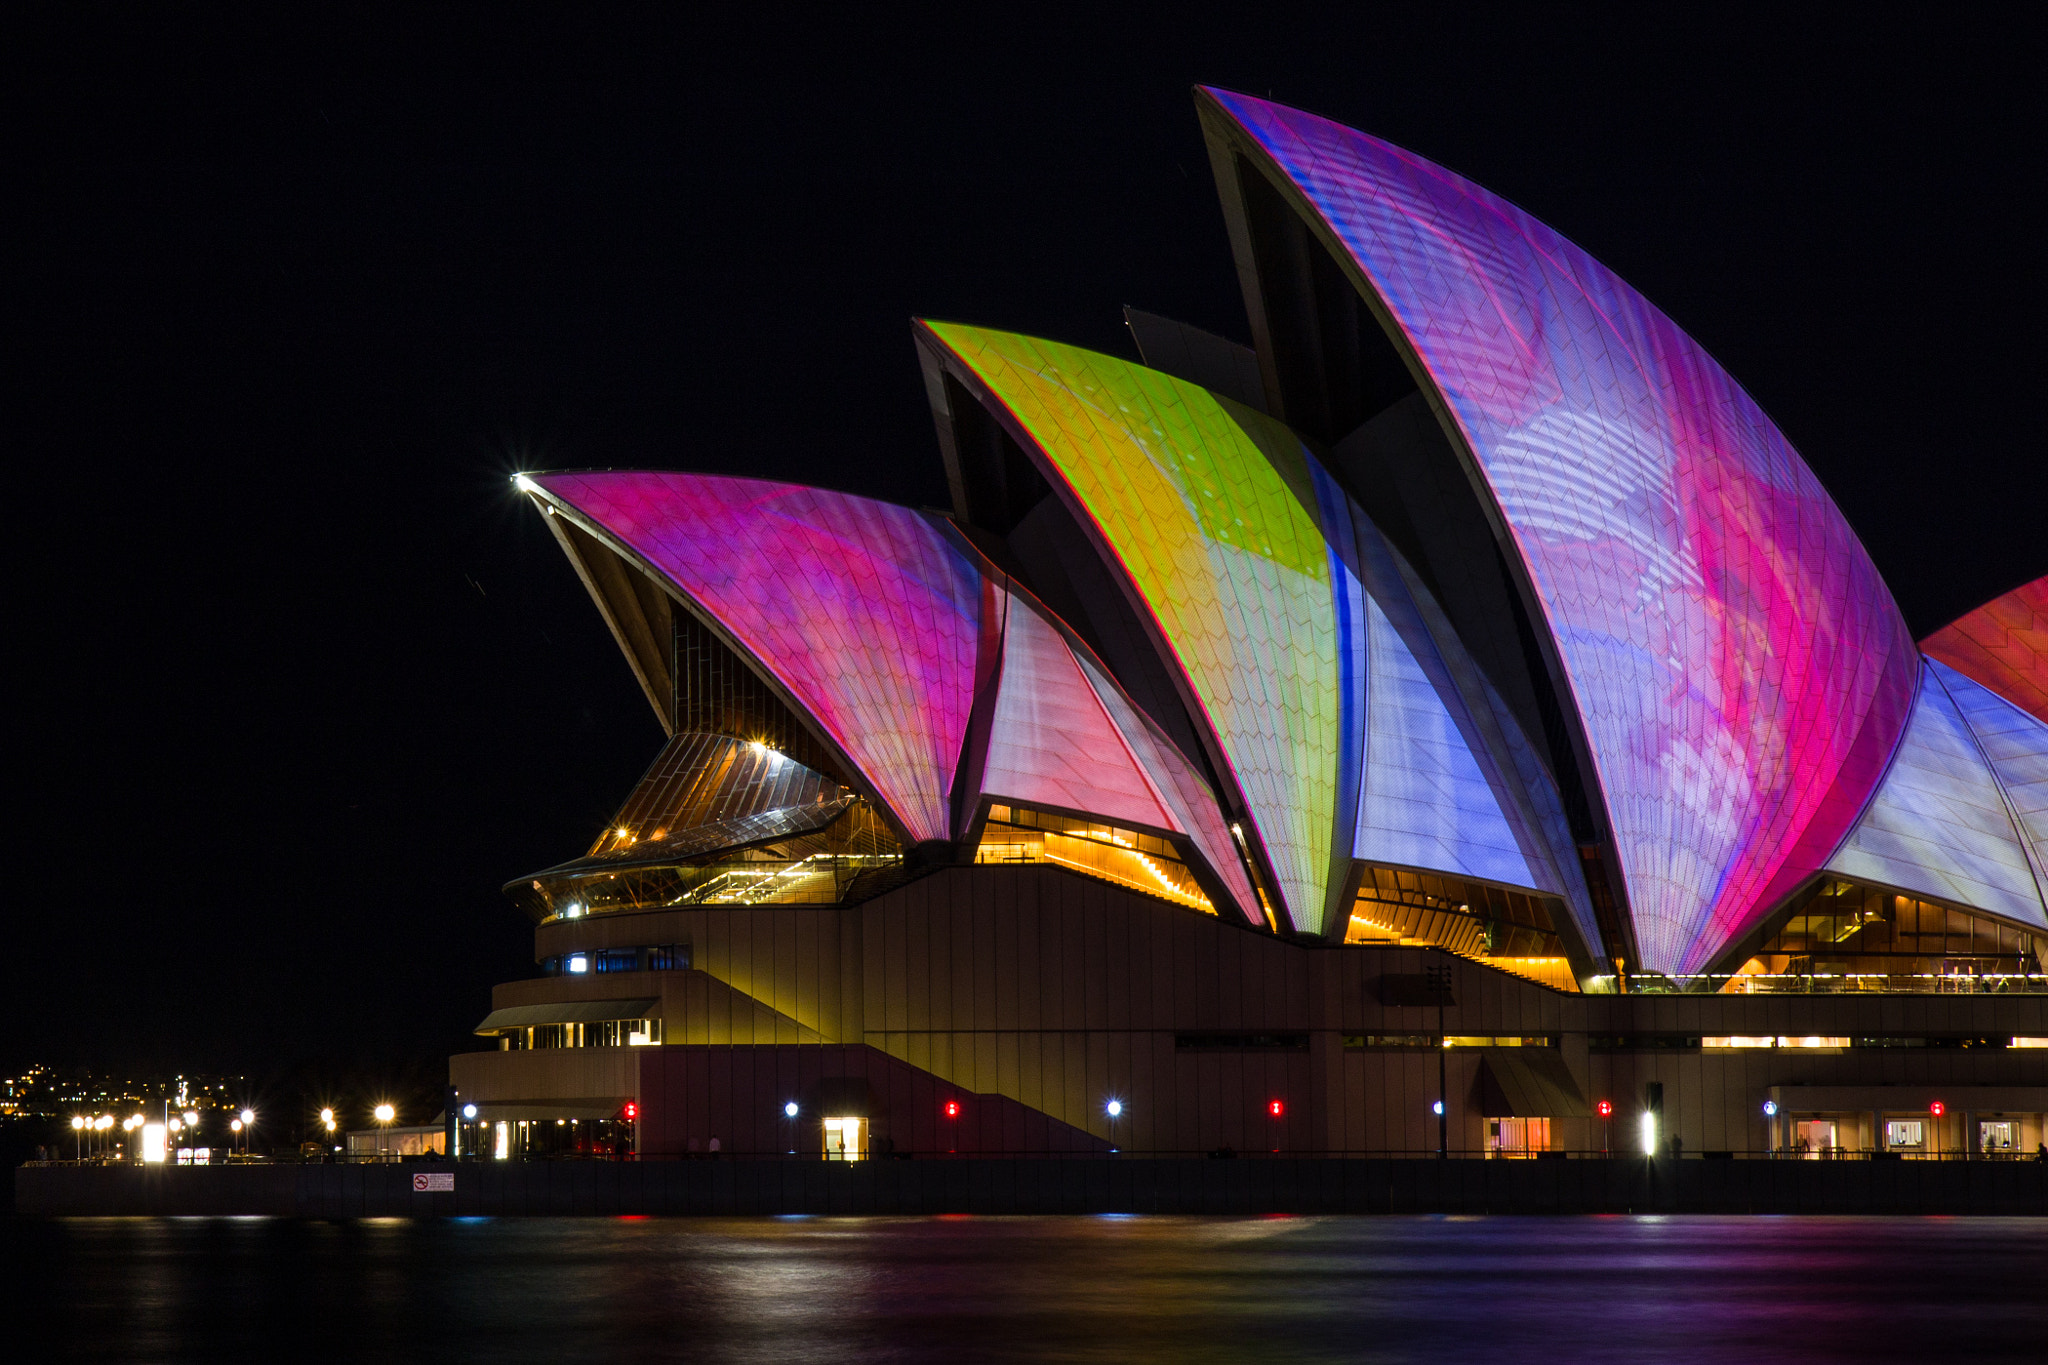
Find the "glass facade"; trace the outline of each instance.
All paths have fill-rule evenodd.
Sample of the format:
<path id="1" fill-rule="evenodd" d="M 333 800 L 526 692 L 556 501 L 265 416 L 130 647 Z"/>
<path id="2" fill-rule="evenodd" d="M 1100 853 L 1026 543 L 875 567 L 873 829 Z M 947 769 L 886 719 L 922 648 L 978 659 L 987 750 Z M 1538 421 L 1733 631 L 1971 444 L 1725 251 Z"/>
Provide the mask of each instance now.
<path id="1" fill-rule="evenodd" d="M 1553 911 L 1560 903 L 1505 888 L 1403 869 L 1363 867 L 1344 942 L 1438 947 L 1568 992 L 1579 989 L 1554 928 Z"/>
<path id="2" fill-rule="evenodd" d="M 1066 816 L 1005 805 L 993 805 L 974 858 L 977 864 L 1009 865 L 1046 864 L 1060 866 L 1193 909 L 1215 914 L 1213 903 L 1204 895 L 1175 845 L 1160 836 L 1081 817 Z"/>
<path id="3" fill-rule="evenodd" d="M 1840 879 L 1828 879 L 1800 900 L 1784 923 L 1732 977 L 1683 982 L 1686 988 L 1755 993 L 2048 993 L 2042 962 L 2043 936 L 1981 914 Z"/>
<path id="4" fill-rule="evenodd" d="M 691 965 L 691 950 L 688 944 L 669 944 L 632 948 L 614 948 L 555 955 L 541 959 L 543 975 L 575 975 L 616 973 L 620 972 L 688 970 Z"/>
<path id="5" fill-rule="evenodd" d="M 604 1047 L 655 1046 L 664 1042 L 664 1026 L 660 1018 L 537 1025 L 525 1028 L 506 1030 L 499 1035 L 501 1050 L 507 1051 Z"/>

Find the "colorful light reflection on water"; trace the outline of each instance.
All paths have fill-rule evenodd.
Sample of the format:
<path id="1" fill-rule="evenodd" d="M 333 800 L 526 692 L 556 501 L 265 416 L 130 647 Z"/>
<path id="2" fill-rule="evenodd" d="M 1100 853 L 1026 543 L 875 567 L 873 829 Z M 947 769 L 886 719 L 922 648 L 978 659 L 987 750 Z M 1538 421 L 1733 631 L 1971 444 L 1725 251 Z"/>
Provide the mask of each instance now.
<path id="1" fill-rule="evenodd" d="M 380 1359 L 524 1361 L 797 1361 L 1456 1360 L 1506 1348 L 1560 1361 L 1933 1360 L 1963 1347 L 1974 1361 L 2041 1358 L 2048 1219 L 1593 1217 L 1561 1218 L 1143 1218 L 489 1220 L 317 1222 L 188 1219 L 16 1222 L 8 1232 L 9 1273 L 39 1337 L 71 1360 Z"/>

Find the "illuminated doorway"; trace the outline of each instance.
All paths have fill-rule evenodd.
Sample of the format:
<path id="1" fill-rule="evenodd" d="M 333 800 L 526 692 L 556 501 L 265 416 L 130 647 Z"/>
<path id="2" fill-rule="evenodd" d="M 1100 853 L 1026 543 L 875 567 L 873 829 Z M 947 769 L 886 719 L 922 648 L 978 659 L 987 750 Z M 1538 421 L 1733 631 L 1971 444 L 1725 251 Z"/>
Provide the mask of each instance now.
<path id="1" fill-rule="evenodd" d="M 1546 1117 L 1526 1118 L 1490 1118 L 1486 1120 L 1488 1127 L 1488 1156 L 1492 1158 L 1526 1158 L 1551 1148 L 1551 1120 Z"/>
<path id="2" fill-rule="evenodd" d="M 1800 1155 L 1816 1159 L 1832 1155 L 1837 1147 L 1837 1124 L 1831 1120 L 1801 1120 L 1795 1125 L 1795 1147 Z"/>
<path id="3" fill-rule="evenodd" d="M 858 1117 L 828 1117 L 823 1120 L 824 1152 L 828 1160 L 859 1160 L 867 1156 L 867 1119 Z"/>

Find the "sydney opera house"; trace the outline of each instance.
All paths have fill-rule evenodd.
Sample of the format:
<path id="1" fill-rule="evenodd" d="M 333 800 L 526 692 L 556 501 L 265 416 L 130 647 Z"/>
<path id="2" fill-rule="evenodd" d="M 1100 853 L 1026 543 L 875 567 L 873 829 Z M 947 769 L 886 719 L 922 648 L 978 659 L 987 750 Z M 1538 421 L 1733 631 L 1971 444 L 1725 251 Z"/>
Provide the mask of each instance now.
<path id="1" fill-rule="evenodd" d="M 2015 589 L 1917 644 L 1854 530 L 1766 414 L 1681 328 L 1585 252 L 1498 196 L 1397 146 L 1273 102 L 1206 87 L 1195 92 L 1254 345 L 1127 310 L 1136 361 L 977 325 L 921 319 L 912 328 L 953 503 L 945 514 L 794 484 L 651 470 L 521 474 L 517 482 L 582 579 L 670 738 L 585 854 L 506 886 L 535 923 L 537 975 L 501 985 L 452 1075 L 486 1155 L 764 1153 L 847 1159 L 956 1153 L 1663 1154 L 2015 1158 L 2048 1139 L 2048 577 Z"/>

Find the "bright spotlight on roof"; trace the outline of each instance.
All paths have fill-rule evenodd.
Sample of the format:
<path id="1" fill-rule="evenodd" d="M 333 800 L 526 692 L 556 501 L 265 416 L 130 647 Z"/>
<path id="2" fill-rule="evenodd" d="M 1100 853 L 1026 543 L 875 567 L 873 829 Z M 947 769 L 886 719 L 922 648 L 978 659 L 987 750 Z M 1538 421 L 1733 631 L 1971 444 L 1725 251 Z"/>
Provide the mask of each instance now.
<path id="1" fill-rule="evenodd" d="M 525 493 L 530 493 L 537 490 L 537 485 L 523 473 L 515 473 L 512 481 L 516 490 Z"/>

